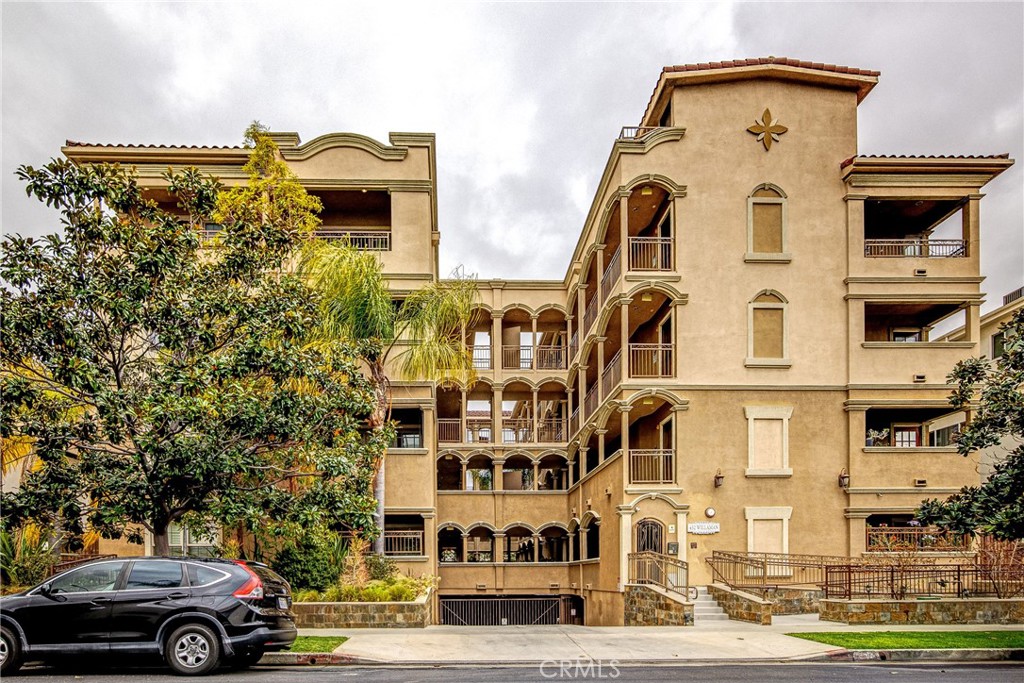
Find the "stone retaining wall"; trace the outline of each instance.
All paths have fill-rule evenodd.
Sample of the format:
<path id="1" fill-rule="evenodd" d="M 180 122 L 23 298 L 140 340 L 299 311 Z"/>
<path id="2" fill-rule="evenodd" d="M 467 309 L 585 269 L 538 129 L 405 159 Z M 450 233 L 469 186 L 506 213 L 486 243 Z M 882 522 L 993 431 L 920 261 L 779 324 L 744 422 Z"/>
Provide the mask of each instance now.
<path id="1" fill-rule="evenodd" d="M 758 597 L 752 594 L 730 588 L 721 584 L 712 584 L 707 587 L 708 591 L 728 615 L 732 619 L 763 625 L 771 625 L 773 606 L 771 602 Z"/>
<path id="2" fill-rule="evenodd" d="M 431 624 L 431 601 L 428 596 L 423 596 L 412 602 L 297 602 L 292 605 L 297 628 L 423 628 Z"/>
<path id="3" fill-rule="evenodd" d="M 950 598 L 935 600 L 820 600 L 820 620 L 851 624 L 1024 624 L 1024 599 L 973 598 L 967 599 Z"/>
<path id="4" fill-rule="evenodd" d="M 763 597 L 772 603 L 772 615 L 813 614 L 819 613 L 819 603 L 824 597 L 824 591 L 819 589 L 774 588 L 766 590 Z"/>
<path id="5" fill-rule="evenodd" d="M 694 611 L 693 604 L 674 599 L 651 587 L 644 585 L 626 585 L 624 599 L 624 622 L 626 626 L 644 626 L 661 625 L 692 626 L 694 622 Z"/>

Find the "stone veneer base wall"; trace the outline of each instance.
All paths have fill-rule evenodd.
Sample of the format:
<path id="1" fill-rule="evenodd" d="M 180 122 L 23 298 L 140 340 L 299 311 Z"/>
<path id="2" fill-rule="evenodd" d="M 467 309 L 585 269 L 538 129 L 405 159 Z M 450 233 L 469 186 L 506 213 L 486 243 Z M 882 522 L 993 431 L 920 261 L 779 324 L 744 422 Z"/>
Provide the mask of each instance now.
<path id="1" fill-rule="evenodd" d="M 763 625 L 771 625 L 773 608 L 772 603 L 749 593 L 733 589 L 721 584 L 712 584 L 707 587 L 709 592 L 728 615 L 732 619 Z"/>
<path id="2" fill-rule="evenodd" d="M 772 615 L 819 614 L 819 603 L 824 597 L 824 591 L 820 589 L 773 588 L 765 591 L 762 597 L 772 603 Z"/>
<path id="3" fill-rule="evenodd" d="M 972 598 L 966 599 L 912 600 L 820 600 L 820 620 L 854 624 L 1024 624 L 1024 599 Z"/>
<path id="4" fill-rule="evenodd" d="M 629 626 L 650 626 L 659 625 L 694 626 L 694 609 L 692 603 L 678 601 L 648 586 L 642 585 L 626 585 L 624 593 L 624 625 Z"/>
<path id="5" fill-rule="evenodd" d="M 295 602 L 292 607 L 297 628 L 423 628 L 431 624 L 431 601 L 429 595 L 412 602 Z"/>

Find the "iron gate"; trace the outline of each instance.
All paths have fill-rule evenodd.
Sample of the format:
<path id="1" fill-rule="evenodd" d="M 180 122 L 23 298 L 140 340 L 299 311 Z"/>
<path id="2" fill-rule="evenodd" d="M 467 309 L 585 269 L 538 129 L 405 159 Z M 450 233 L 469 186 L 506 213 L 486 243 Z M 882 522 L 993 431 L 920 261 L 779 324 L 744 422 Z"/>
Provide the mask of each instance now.
<path id="1" fill-rule="evenodd" d="M 486 626 L 505 625 L 583 624 L 582 598 L 575 596 L 522 596 L 493 595 L 489 596 L 440 596 L 440 623 L 447 625 Z"/>

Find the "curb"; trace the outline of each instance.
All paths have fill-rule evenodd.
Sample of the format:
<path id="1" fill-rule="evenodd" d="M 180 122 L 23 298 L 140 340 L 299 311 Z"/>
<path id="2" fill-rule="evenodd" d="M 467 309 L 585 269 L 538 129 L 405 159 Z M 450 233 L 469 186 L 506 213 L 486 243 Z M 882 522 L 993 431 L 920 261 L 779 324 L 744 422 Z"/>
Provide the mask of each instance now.
<path id="1" fill-rule="evenodd" d="M 816 655 L 778 658 L 697 659 L 617 660 L 617 666 L 661 666 L 669 664 L 686 665 L 742 665 L 776 663 L 851 662 L 909 662 L 941 661 L 950 662 L 1024 661 L 1024 649 L 986 649 L 847 650 L 839 649 Z M 513 667 L 538 666 L 551 660 L 522 661 L 492 660 L 473 661 L 429 660 L 400 662 L 370 659 L 348 654 L 330 653 L 301 653 L 277 652 L 265 654 L 258 664 L 262 666 L 344 666 L 423 667 Z"/>

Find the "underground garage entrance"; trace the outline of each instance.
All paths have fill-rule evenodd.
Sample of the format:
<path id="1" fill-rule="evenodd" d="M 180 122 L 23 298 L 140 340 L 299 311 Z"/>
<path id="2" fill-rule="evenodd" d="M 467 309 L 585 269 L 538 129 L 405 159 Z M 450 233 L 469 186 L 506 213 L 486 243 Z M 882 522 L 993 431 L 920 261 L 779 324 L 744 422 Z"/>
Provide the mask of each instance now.
<path id="1" fill-rule="evenodd" d="M 472 596 L 440 596 L 440 623 L 445 625 L 496 626 L 506 625 L 583 624 L 583 597 L 571 595 L 476 595 Z"/>

